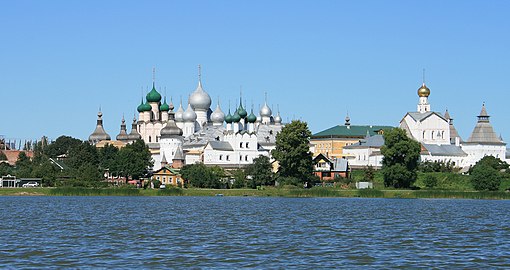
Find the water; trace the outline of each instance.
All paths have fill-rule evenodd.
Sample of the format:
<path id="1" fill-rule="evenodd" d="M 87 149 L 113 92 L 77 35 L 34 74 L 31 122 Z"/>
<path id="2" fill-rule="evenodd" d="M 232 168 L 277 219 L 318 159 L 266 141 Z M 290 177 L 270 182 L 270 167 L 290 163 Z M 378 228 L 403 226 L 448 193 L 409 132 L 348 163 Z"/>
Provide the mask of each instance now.
<path id="1" fill-rule="evenodd" d="M 421 268 L 510 268 L 510 223 L 508 219 L 510 201 L 462 200 L 348 199 L 337 198 L 325 199 L 225 197 L 0 197 L 0 267 L 41 269 L 46 268 L 240 268 Z"/>

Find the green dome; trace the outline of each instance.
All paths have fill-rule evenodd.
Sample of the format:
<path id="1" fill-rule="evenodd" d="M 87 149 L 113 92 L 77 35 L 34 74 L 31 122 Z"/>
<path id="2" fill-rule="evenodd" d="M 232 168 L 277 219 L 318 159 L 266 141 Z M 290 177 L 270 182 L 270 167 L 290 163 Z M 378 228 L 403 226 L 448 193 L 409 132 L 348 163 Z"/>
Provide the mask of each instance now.
<path id="1" fill-rule="evenodd" d="M 232 123 L 233 121 L 233 116 L 231 115 L 230 108 L 229 111 L 227 115 L 225 117 L 225 122 L 228 123 Z"/>
<path id="2" fill-rule="evenodd" d="M 237 110 L 236 110 L 232 117 L 232 121 L 237 123 L 238 122 L 241 120 L 241 117 Z"/>
<path id="3" fill-rule="evenodd" d="M 160 111 L 168 111 L 170 110 L 170 106 L 168 105 L 166 101 L 166 96 L 164 102 L 164 103 L 160 105 Z"/>
<path id="4" fill-rule="evenodd" d="M 142 100 L 140 104 L 137 108 L 137 110 L 139 113 L 144 111 L 144 108 L 143 97 Z"/>
<path id="5" fill-rule="evenodd" d="M 250 123 L 255 123 L 257 119 L 258 118 L 254 115 L 253 110 L 252 108 L 250 115 L 248 116 L 247 117 L 247 121 Z"/>
<path id="6" fill-rule="evenodd" d="M 152 108 L 147 101 L 146 104 L 145 102 L 142 106 L 141 104 L 142 108 L 142 111 L 151 111 L 152 109 Z"/>
<path id="7" fill-rule="evenodd" d="M 161 95 L 156 91 L 154 83 L 153 82 L 153 87 L 151 91 L 146 95 L 146 98 L 148 102 L 160 102 L 161 100 Z"/>
<path id="8" fill-rule="evenodd" d="M 243 107 L 241 102 L 237 111 L 240 117 L 244 119 L 248 114 L 246 110 Z"/>

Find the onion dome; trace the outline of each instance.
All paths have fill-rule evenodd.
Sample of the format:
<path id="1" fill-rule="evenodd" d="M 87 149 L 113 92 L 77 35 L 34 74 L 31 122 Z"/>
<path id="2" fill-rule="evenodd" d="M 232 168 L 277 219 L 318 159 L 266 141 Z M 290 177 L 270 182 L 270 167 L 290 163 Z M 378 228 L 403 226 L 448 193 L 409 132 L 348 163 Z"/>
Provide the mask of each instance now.
<path id="1" fill-rule="evenodd" d="M 280 115 L 280 112 L 278 112 L 276 118 L 275 116 L 274 121 L 276 124 L 280 124 L 282 123 L 282 119 Z"/>
<path id="2" fill-rule="evenodd" d="M 262 107 L 261 107 L 260 111 L 260 115 L 263 117 L 270 117 L 272 115 L 272 111 L 271 110 L 267 104 L 267 103 L 266 101 Z"/>
<path id="3" fill-rule="evenodd" d="M 137 111 L 140 113 L 145 111 L 144 107 L 145 108 L 143 100 L 143 97 L 140 104 L 137 108 Z"/>
<path id="4" fill-rule="evenodd" d="M 183 119 L 183 115 L 184 111 L 182 106 L 182 102 L 181 102 L 177 111 L 175 114 L 175 121 L 177 122 L 181 122 L 185 121 Z"/>
<path id="5" fill-rule="evenodd" d="M 120 141 L 127 141 L 129 139 L 128 136 L 126 128 L 125 120 L 124 117 L 122 119 L 120 132 L 116 137 L 117 140 Z"/>
<path id="6" fill-rule="evenodd" d="M 160 111 L 164 111 L 168 112 L 170 110 L 170 106 L 168 105 L 166 101 L 166 97 L 165 97 L 163 105 L 162 103 L 159 108 L 160 108 Z"/>
<path id="7" fill-rule="evenodd" d="M 208 93 L 205 92 L 202 87 L 202 86 L 200 79 L 197 87 L 195 91 L 191 94 L 190 98 L 190 102 L 189 102 L 194 110 L 205 111 L 206 111 L 210 108 L 211 104 L 211 99 Z"/>
<path id="8" fill-rule="evenodd" d="M 241 116 L 239 115 L 238 110 L 236 110 L 233 115 L 232 117 L 232 121 L 237 123 L 238 122 L 241 120 Z"/>
<path id="9" fill-rule="evenodd" d="M 227 115 L 225 117 L 225 122 L 230 124 L 231 123 L 233 122 L 233 116 L 231 115 L 230 108 L 229 111 Z"/>
<path id="10" fill-rule="evenodd" d="M 182 115 L 184 123 L 185 122 L 195 122 L 197 118 L 197 115 L 193 109 L 192 110 L 191 104 L 188 104 L 188 106 L 186 110 Z"/>
<path id="11" fill-rule="evenodd" d="M 178 137 L 183 135 L 183 130 L 178 127 L 177 126 L 173 118 L 173 117 L 170 118 L 166 126 L 161 130 L 160 135 L 161 133 L 161 138 L 167 138 Z"/>
<path id="12" fill-rule="evenodd" d="M 418 93 L 419 97 L 428 97 L 430 94 L 430 90 L 425 84 L 424 82 L 421 87 L 418 89 Z"/>
<path id="13" fill-rule="evenodd" d="M 252 108 L 250 115 L 247 116 L 247 121 L 250 123 L 255 123 L 257 121 L 257 117 L 256 116 L 253 112 L 253 110 Z"/>
<path id="14" fill-rule="evenodd" d="M 106 140 L 111 140 L 111 138 L 105 131 L 103 127 L 102 113 L 100 110 L 98 113 L 98 116 L 96 128 L 93 133 L 89 136 L 89 142 L 93 143 L 94 144 L 101 141 Z"/>
<path id="15" fill-rule="evenodd" d="M 132 127 L 131 131 L 128 136 L 129 140 L 136 140 L 141 139 L 141 135 L 138 133 L 137 128 L 136 118 L 133 118 Z"/>
<path id="16" fill-rule="evenodd" d="M 212 113 L 210 118 L 213 123 L 223 123 L 223 122 L 225 119 L 225 115 L 222 111 L 220 107 L 219 103 L 218 103 L 216 108 L 214 112 Z"/>
<path id="17" fill-rule="evenodd" d="M 241 101 L 238 109 L 237 110 L 238 113 L 240 117 L 244 119 L 245 118 L 246 118 L 248 114 L 246 110 L 244 109 L 242 105 L 242 101 Z"/>
<path id="18" fill-rule="evenodd" d="M 152 109 L 151 105 L 147 102 L 144 104 L 143 105 L 143 110 L 144 112 L 151 111 Z"/>
<path id="19" fill-rule="evenodd" d="M 155 88 L 155 84 L 153 82 L 153 86 L 152 89 L 146 96 L 147 101 L 150 102 L 160 102 L 161 100 L 161 95 L 157 92 Z"/>

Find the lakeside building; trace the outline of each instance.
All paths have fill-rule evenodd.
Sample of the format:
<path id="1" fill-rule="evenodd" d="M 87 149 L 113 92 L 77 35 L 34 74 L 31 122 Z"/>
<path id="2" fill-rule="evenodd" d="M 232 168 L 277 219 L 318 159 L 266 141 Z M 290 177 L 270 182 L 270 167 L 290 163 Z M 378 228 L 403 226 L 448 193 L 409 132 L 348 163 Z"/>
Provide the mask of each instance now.
<path id="1" fill-rule="evenodd" d="M 419 101 L 416 112 L 407 112 L 400 122 L 399 127 L 405 130 L 408 136 L 421 143 L 421 152 L 420 157 L 421 161 L 441 162 L 450 163 L 455 166 L 466 170 L 485 156 L 493 156 L 507 162 L 509 162 L 506 144 L 501 138 L 497 136 L 490 122 L 488 114 L 484 103 L 483 105 L 473 132 L 467 141 L 463 141 L 459 135 L 453 123 L 453 119 L 447 109 L 444 115 L 440 113 L 432 111 L 428 99 L 431 92 L 424 82 L 418 90 Z M 344 150 L 352 168 L 360 168 L 368 166 L 372 166 L 375 168 L 381 168 L 383 155 L 380 153 L 380 149 L 384 144 L 384 138 L 379 135 L 367 137 L 354 144 L 345 147 Z"/>
<path id="2" fill-rule="evenodd" d="M 176 113 L 171 100 L 167 102 L 156 89 L 154 79 L 151 90 L 141 102 L 137 108 L 139 120 L 133 119 L 131 131 L 128 135 L 124 119 L 122 118 L 120 132 L 114 142 L 103 128 L 102 113 L 99 111 L 96 128 L 89 138 L 90 143 L 100 147 L 108 143 L 121 146 L 141 138 L 148 146 L 151 152 L 154 163 L 153 171 L 157 171 L 167 165 L 172 165 L 178 154 L 182 159 L 184 164 L 203 163 L 207 165 L 216 165 L 226 168 L 240 168 L 252 163 L 254 159 L 261 155 L 271 157 L 270 151 L 275 148 L 276 135 L 283 128 L 282 119 L 279 111 L 275 116 L 267 103 L 267 94 L 264 104 L 260 109 L 258 117 L 254 114 L 253 106 L 249 114 L 243 105 L 241 96 L 238 105 L 233 114 L 229 108 L 228 115 L 224 113 L 218 100 L 215 111 L 211 110 L 212 99 L 203 87 L 199 68 L 198 86 L 190 95 L 185 110 L 181 100 Z M 166 163 L 170 159 L 173 163 Z"/>
<path id="3" fill-rule="evenodd" d="M 346 116 L 344 125 L 337 125 L 317 133 L 313 134 L 310 140 L 311 148 L 314 158 L 320 154 L 332 159 L 339 158 L 351 158 L 353 157 L 352 153 L 344 151 L 345 147 L 356 144 L 361 140 L 366 138 L 367 136 L 382 135 L 385 129 L 390 129 L 394 127 L 390 126 L 368 125 L 351 125 L 349 116 Z"/>

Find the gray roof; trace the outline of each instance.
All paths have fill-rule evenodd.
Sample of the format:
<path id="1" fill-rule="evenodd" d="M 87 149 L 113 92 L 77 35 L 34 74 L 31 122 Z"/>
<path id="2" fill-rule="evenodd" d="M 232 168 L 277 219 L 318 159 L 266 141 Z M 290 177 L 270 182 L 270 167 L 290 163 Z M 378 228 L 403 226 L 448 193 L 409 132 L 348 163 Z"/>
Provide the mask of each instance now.
<path id="1" fill-rule="evenodd" d="M 348 161 L 346 159 L 338 158 L 340 159 L 335 159 L 333 163 L 333 170 L 336 171 L 347 171 L 348 169 Z"/>
<path id="2" fill-rule="evenodd" d="M 384 140 L 383 135 L 374 135 L 361 140 L 357 143 L 347 146 L 344 147 L 344 149 L 350 149 L 367 148 L 371 147 L 378 148 L 382 147 L 384 144 Z"/>
<path id="3" fill-rule="evenodd" d="M 97 121 L 96 128 L 93 133 L 89 136 L 89 141 L 94 144 L 100 141 L 105 140 L 111 140 L 111 138 L 105 131 L 103 127 L 102 113 L 100 112 L 99 111 Z"/>
<path id="4" fill-rule="evenodd" d="M 180 144 L 176 150 L 175 154 L 173 158 L 173 160 L 183 160 L 185 159 L 184 156 L 183 150 L 181 146 L 180 147 Z"/>
<path id="5" fill-rule="evenodd" d="M 210 141 L 209 144 L 214 150 L 229 151 L 233 151 L 233 149 L 230 143 L 221 141 Z"/>
<path id="6" fill-rule="evenodd" d="M 423 113 L 417 112 L 408 112 L 407 114 L 411 116 L 416 122 L 420 122 L 432 115 L 436 115 L 446 121 L 448 120 L 444 118 L 444 116 L 439 113 L 430 111 L 428 112 Z"/>
<path id="7" fill-rule="evenodd" d="M 282 125 L 272 125 L 260 124 L 257 129 L 256 131 L 258 143 L 262 145 L 271 145 L 275 144 L 276 140 L 276 135 L 281 131 L 284 126 Z"/>
<path id="8" fill-rule="evenodd" d="M 476 144 L 476 143 L 485 144 L 505 144 L 495 132 L 489 120 L 490 116 L 488 115 L 484 104 L 481 112 L 478 117 L 478 121 L 471 135 L 467 141 L 467 143 Z"/>
<path id="9" fill-rule="evenodd" d="M 435 156 L 467 156 L 467 154 L 463 151 L 461 147 L 454 145 L 446 145 L 426 144 L 422 144 L 422 145 L 430 155 Z"/>
<path id="10" fill-rule="evenodd" d="M 189 136 L 184 139 L 183 148 L 186 149 L 200 146 L 204 146 L 210 141 L 216 141 L 217 138 L 222 139 L 225 130 L 224 126 L 220 126 L 206 125 L 200 132 Z"/>

